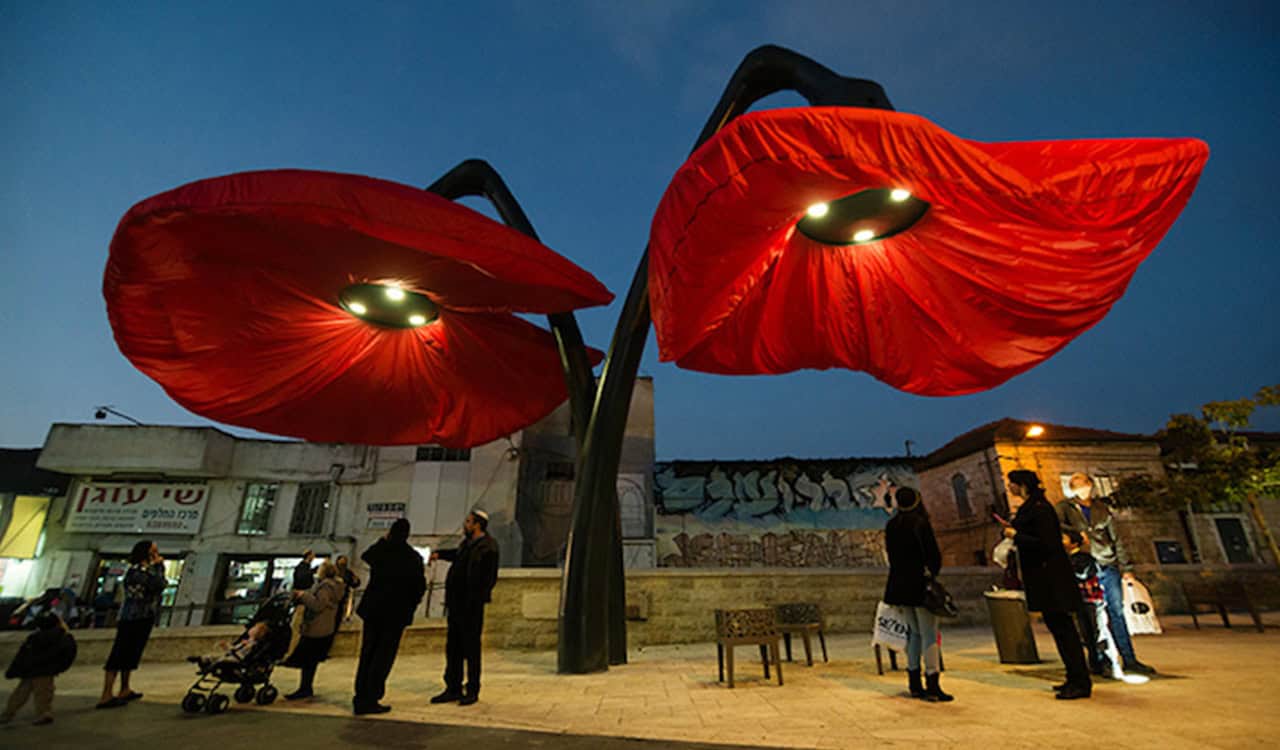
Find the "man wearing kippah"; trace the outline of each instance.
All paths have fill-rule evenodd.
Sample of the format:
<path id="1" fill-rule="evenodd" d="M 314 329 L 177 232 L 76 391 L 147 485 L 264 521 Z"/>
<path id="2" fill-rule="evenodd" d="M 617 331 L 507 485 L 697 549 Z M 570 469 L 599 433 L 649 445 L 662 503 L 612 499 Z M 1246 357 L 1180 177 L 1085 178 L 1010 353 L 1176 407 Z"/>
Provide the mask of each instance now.
<path id="1" fill-rule="evenodd" d="M 457 702 L 462 706 L 477 703 L 480 686 L 481 658 L 481 635 L 483 627 L 484 607 L 490 600 L 491 590 L 496 582 L 500 558 L 498 544 L 487 532 L 489 517 L 483 510 L 473 510 L 464 521 L 464 540 L 459 548 L 451 550 L 439 550 L 432 553 L 431 560 L 442 559 L 452 563 L 446 578 L 445 604 L 447 620 L 446 668 L 444 678 L 446 686 L 444 692 L 432 698 L 431 704 Z M 465 692 L 462 684 L 464 660 L 467 666 Z"/>

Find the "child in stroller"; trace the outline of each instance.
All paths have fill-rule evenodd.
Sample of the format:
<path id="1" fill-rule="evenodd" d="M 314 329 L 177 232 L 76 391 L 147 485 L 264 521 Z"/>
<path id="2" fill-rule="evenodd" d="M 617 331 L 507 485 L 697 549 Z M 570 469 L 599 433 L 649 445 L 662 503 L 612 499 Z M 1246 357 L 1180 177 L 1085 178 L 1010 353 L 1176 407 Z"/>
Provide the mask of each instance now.
<path id="1" fill-rule="evenodd" d="M 255 613 L 241 635 L 220 655 L 192 656 L 187 659 L 198 666 L 198 677 L 182 701 L 184 712 L 219 714 L 229 709 L 230 697 L 217 691 L 224 684 L 238 685 L 233 695 L 238 703 L 247 703 L 256 699 L 258 705 L 268 705 L 278 697 L 278 691 L 270 682 L 273 668 L 285 655 L 290 644 L 293 604 L 289 594 L 285 592 L 271 597 Z"/>

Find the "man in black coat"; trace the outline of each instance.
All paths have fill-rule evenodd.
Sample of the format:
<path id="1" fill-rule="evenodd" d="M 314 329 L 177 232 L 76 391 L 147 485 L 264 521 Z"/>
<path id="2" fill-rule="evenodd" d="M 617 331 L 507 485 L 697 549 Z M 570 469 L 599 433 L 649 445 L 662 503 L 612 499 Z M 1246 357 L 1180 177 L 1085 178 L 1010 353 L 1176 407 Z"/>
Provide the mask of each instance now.
<path id="1" fill-rule="evenodd" d="M 410 522 L 402 518 L 395 521 L 384 538 L 372 545 L 361 557 L 370 569 L 368 585 L 356 611 L 363 620 L 361 647 L 355 682 L 353 709 L 356 715 L 388 712 L 391 708 L 379 703 L 385 692 L 385 684 L 395 659 L 403 631 L 412 622 L 415 611 L 425 592 L 426 586 L 422 557 L 408 544 Z"/>
<path id="2" fill-rule="evenodd" d="M 478 700 L 481 666 L 481 639 L 485 606 L 490 600 L 491 591 L 496 582 L 500 559 L 498 543 L 487 533 L 488 517 L 482 510 L 471 512 L 464 521 L 465 540 L 458 549 L 433 552 L 432 559 L 443 559 L 452 563 L 447 575 L 445 603 L 448 623 L 446 653 L 445 691 L 431 699 L 431 703 L 458 702 L 462 705 L 470 705 Z M 462 681 L 464 660 L 467 666 L 467 684 L 464 692 Z"/>
<path id="3" fill-rule="evenodd" d="M 315 558 L 314 550 L 308 549 L 303 552 L 301 561 L 296 565 L 292 575 L 291 589 L 296 590 L 309 591 L 315 583 L 315 575 L 311 565 Z"/>

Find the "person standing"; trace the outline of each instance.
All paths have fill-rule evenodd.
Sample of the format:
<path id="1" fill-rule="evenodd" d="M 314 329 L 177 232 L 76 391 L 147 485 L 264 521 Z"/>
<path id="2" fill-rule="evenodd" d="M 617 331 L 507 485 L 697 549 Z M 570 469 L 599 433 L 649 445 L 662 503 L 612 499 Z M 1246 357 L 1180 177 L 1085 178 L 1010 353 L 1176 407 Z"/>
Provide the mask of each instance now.
<path id="1" fill-rule="evenodd" d="M 1079 532 L 1088 539 L 1089 551 L 1098 565 L 1098 579 L 1101 584 L 1106 606 L 1109 631 L 1122 660 L 1122 671 L 1152 675 L 1157 670 L 1138 660 L 1135 654 L 1124 611 L 1124 585 L 1134 580 L 1131 561 L 1115 527 L 1114 518 L 1104 498 L 1093 498 L 1094 482 L 1086 473 L 1074 473 L 1069 480 L 1069 487 L 1075 495 L 1058 503 L 1055 509 L 1064 533 Z M 1091 650 L 1094 672 L 1100 674 L 1106 673 L 1106 664 Z"/>
<path id="2" fill-rule="evenodd" d="M 361 580 L 350 567 L 348 557 L 344 555 L 339 555 L 334 562 L 340 579 L 345 585 L 344 594 L 339 607 L 339 614 L 340 622 L 345 621 L 351 617 L 350 604 L 352 600 L 354 590 L 360 587 Z"/>
<path id="3" fill-rule="evenodd" d="M 424 565 L 421 556 L 409 545 L 410 523 L 401 517 L 394 522 L 384 537 L 365 551 L 361 558 L 370 568 L 369 582 L 357 611 L 363 622 L 361 646 L 355 681 L 353 710 L 356 715 L 384 713 L 392 709 L 380 702 L 385 693 L 386 680 L 393 666 L 404 629 L 412 622 L 415 611 L 426 590 Z"/>
<path id="4" fill-rule="evenodd" d="M 496 584 L 500 557 L 498 543 L 487 533 L 488 515 L 477 509 L 464 518 L 464 539 L 459 549 L 433 551 L 431 560 L 442 559 L 452 563 L 446 576 L 445 597 L 447 628 L 445 690 L 429 700 L 434 704 L 457 701 L 460 705 L 471 705 L 478 701 L 481 670 L 481 641 L 485 605 L 490 601 L 492 588 Z M 465 660 L 467 681 L 464 691 L 462 682 Z"/>
<path id="5" fill-rule="evenodd" d="M 5 673 L 6 678 L 19 680 L 19 684 L 11 694 L 6 707 L 0 715 L 0 723 L 10 722 L 30 696 L 34 693 L 36 714 L 35 725 L 45 725 L 53 722 L 52 706 L 55 676 L 70 668 L 76 658 L 77 644 L 58 614 L 50 612 L 38 616 L 35 621 L 37 630 L 24 641 Z"/>
<path id="6" fill-rule="evenodd" d="M 96 708 L 115 708 L 142 697 L 142 693 L 134 692 L 130 686 L 131 672 L 137 669 L 158 615 L 161 596 L 166 585 L 163 563 L 164 558 L 159 554 L 157 546 L 150 540 L 143 540 L 135 544 L 130 553 L 130 567 L 124 577 L 124 601 L 120 611 L 114 643 L 104 667 L 105 673 L 103 690 Z M 112 692 L 117 674 L 121 681 L 120 692 L 113 696 Z"/>
<path id="7" fill-rule="evenodd" d="M 1028 610 L 1041 612 L 1046 625 L 1054 637 L 1056 647 L 1066 668 L 1067 682 L 1054 688 L 1058 699 L 1069 700 L 1090 697 L 1092 685 L 1081 641 L 1072 615 L 1079 607 L 1080 594 L 1076 584 L 1075 574 L 1062 543 L 1062 531 L 1053 507 L 1048 501 L 1039 479 L 1033 471 L 1015 469 L 1006 475 L 1010 497 L 1022 499 L 1011 522 L 1004 529 L 1004 535 L 1014 540 L 1020 560 Z"/>
<path id="8" fill-rule="evenodd" d="M 293 597 L 304 609 L 299 642 L 283 665 L 297 668 L 301 671 L 299 686 L 294 692 L 285 696 L 286 700 L 298 700 L 312 697 L 314 678 L 319 662 L 326 660 L 340 622 L 342 604 L 346 596 L 346 585 L 340 579 L 335 565 L 327 561 L 320 565 L 317 573 L 318 581 L 310 592 L 294 591 Z"/>
<path id="9" fill-rule="evenodd" d="M 885 604 L 899 606 L 909 627 L 907 650 L 909 696 L 933 702 L 948 702 L 954 698 L 940 689 L 940 658 L 938 640 L 937 617 L 925 607 L 925 590 L 928 579 L 937 576 L 941 567 L 941 556 L 930 521 L 917 490 L 909 487 L 899 487 L 894 495 L 897 512 L 885 526 L 885 544 L 890 568 L 883 599 Z M 922 655 L 927 686 L 921 682 Z"/>
<path id="10" fill-rule="evenodd" d="M 308 591 L 315 585 L 315 573 L 311 566 L 315 558 L 314 550 L 306 549 L 303 553 L 301 561 L 295 567 L 292 576 L 291 590 L 296 591 Z"/>

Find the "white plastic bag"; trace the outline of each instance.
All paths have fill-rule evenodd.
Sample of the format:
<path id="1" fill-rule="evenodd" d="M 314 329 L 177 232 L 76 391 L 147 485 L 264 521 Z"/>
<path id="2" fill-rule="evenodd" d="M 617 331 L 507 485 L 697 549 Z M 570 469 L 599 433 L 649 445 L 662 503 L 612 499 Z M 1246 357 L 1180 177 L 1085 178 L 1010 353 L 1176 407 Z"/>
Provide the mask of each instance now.
<path id="1" fill-rule="evenodd" d="M 994 548 L 992 552 L 992 559 L 996 565 L 1002 568 L 1007 567 L 1009 555 L 1015 550 L 1014 541 L 1010 538 L 1004 538 Z"/>
<path id="2" fill-rule="evenodd" d="M 1162 630 L 1157 617 L 1153 601 L 1147 588 L 1141 583 L 1135 580 L 1123 582 L 1123 600 L 1126 625 L 1131 635 L 1150 634 L 1161 634 Z"/>
<path id="3" fill-rule="evenodd" d="M 879 644 L 895 651 L 905 652 L 907 646 L 909 627 L 899 607 L 879 602 L 877 608 L 873 629 L 872 646 Z"/>

